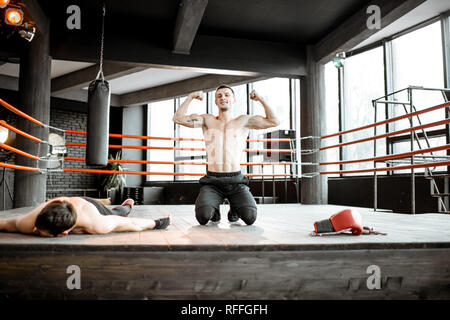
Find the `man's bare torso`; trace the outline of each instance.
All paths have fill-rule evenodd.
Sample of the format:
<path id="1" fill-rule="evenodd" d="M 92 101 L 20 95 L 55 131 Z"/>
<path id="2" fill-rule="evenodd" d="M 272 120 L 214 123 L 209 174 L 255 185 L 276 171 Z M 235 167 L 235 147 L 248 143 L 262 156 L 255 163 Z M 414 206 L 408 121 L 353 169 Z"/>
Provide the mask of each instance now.
<path id="1" fill-rule="evenodd" d="M 250 100 L 259 101 L 264 108 L 266 116 L 254 115 L 242 115 L 236 118 L 232 119 L 232 107 L 236 102 L 236 98 L 232 89 L 227 86 L 221 86 L 216 90 L 215 97 L 215 102 L 220 111 L 217 117 L 210 114 L 195 114 L 187 115 L 187 110 L 189 105 L 194 99 L 203 100 L 203 94 L 201 91 L 191 92 L 174 114 L 173 121 L 178 124 L 192 128 L 202 128 L 205 140 L 206 149 L 208 160 L 208 170 L 214 172 L 235 172 L 240 171 L 240 165 L 242 152 L 250 129 L 264 129 L 280 125 L 279 121 L 276 117 L 271 109 L 259 95 L 253 90 L 250 94 Z"/>
<path id="2" fill-rule="evenodd" d="M 204 124 L 202 128 L 205 140 L 206 149 L 208 160 L 208 170 L 214 172 L 235 172 L 240 171 L 240 166 L 242 151 L 245 146 L 246 139 L 250 130 L 245 126 L 247 115 L 243 115 L 230 120 L 220 119 L 212 115 L 206 114 L 204 117 Z"/>

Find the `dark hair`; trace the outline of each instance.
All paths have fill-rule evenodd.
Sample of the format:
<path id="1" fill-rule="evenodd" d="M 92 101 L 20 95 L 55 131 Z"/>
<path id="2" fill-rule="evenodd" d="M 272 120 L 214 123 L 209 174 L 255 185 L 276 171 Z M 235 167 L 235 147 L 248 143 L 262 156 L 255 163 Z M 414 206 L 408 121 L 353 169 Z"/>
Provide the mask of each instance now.
<path id="1" fill-rule="evenodd" d="M 235 95 L 234 90 L 230 87 L 226 85 L 219 85 L 221 86 L 217 87 L 216 92 L 220 89 L 227 88 L 231 90 L 233 94 L 234 95 Z"/>
<path id="2" fill-rule="evenodd" d="M 38 215 L 35 222 L 35 226 L 37 229 L 49 231 L 48 232 L 53 235 L 56 236 L 65 231 L 69 229 L 75 224 L 77 217 L 76 211 L 72 205 L 68 202 L 59 200 L 55 200 L 46 205 Z"/>

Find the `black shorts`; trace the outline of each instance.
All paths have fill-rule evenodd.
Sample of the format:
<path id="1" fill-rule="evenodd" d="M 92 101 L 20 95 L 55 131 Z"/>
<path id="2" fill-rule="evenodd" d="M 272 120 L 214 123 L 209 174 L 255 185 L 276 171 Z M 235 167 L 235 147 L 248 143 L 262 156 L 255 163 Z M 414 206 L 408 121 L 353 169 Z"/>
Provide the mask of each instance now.
<path id="1" fill-rule="evenodd" d="M 130 212 L 132 207 L 128 206 L 119 206 L 112 208 L 114 209 L 109 209 L 101 203 L 92 198 L 82 196 L 81 198 L 93 204 L 97 209 L 101 215 L 110 215 L 127 216 Z"/>
<path id="2" fill-rule="evenodd" d="M 219 210 L 220 204 L 224 202 L 225 197 L 229 201 L 231 210 L 236 212 L 243 207 L 251 207 L 256 209 L 257 207 L 256 203 L 248 187 L 249 180 L 241 172 L 221 173 L 212 172 L 208 171 L 206 175 L 199 180 L 201 186 L 199 194 L 196 200 L 195 207 L 197 209 L 205 206 L 209 206 Z"/>

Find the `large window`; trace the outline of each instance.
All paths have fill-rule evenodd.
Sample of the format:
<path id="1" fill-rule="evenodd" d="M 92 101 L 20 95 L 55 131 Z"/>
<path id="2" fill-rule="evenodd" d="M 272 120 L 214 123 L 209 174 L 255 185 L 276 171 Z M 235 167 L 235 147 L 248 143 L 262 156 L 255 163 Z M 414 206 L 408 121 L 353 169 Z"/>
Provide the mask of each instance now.
<path id="1" fill-rule="evenodd" d="M 149 126 L 148 131 L 150 136 L 155 137 L 165 137 L 174 138 L 174 125 L 172 119 L 174 112 L 174 99 L 164 101 L 152 103 L 148 105 L 148 120 Z M 174 161 L 174 154 L 173 150 L 166 150 L 150 149 L 147 153 L 147 159 L 151 161 Z M 154 172 L 174 172 L 174 166 L 171 164 L 149 164 L 147 167 L 147 171 Z M 162 140 L 152 139 L 148 141 L 148 146 L 161 147 L 174 147 L 174 140 Z M 171 175 L 147 175 L 147 181 L 173 181 L 173 176 Z"/>
<path id="2" fill-rule="evenodd" d="M 289 79 L 283 78 L 271 78 L 271 79 L 260 81 L 253 83 L 252 89 L 257 91 L 272 109 L 280 121 L 280 125 L 276 127 L 259 130 L 252 130 L 249 136 L 253 139 L 263 139 L 267 133 L 280 130 L 289 130 L 291 125 L 290 98 Z M 250 162 L 279 162 L 281 154 L 277 153 L 250 153 Z M 275 143 L 268 144 L 263 142 L 249 142 L 250 149 L 255 150 L 265 149 L 270 147 L 270 149 L 286 149 L 283 144 Z M 271 166 L 267 165 L 263 167 L 263 174 L 285 174 L 285 165 L 279 165 Z M 261 103 L 251 100 L 250 105 L 251 115 L 266 115 Z M 261 173 L 261 166 L 256 166 L 252 168 L 254 173 Z"/>
<path id="3" fill-rule="evenodd" d="M 175 150 L 175 158 L 177 161 L 202 162 L 206 162 L 206 151 L 196 150 Z M 176 135 L 178 138 L 199 139 L 203 139 L 203 135 L 202 128 L 191 128 L 176 124 Z M 206 96 L 202 101 L 195 99 L 190 103 L 187 114 L 206 114 Z M 205 174 L 206 170 L 205 165 L 177 165 L 176 172 L 194 173 Z M 185 141 L 181 140 L 176 142 L 176 147 L 198 149 L 205 148 L 205 143 L 201 141 L 191 141 L 187 140 Z M 175 180 L 197 180 L 202 176 L 177 176 Z M 177 99 L 177 109 L 185 100 L 187 96 Z"/>
<path id="4" fill-rule="evenodd" d="M 375 121 L 375 111 L 371 101 L 374 99 L 384 95 L 385 90 L 384 85 L 384 71 L 383 48 L 378 46 L 377 48 L 359 54 L 346 59 L 343 69 L 344 75 L 344 91 L 343 120 L 344 130 L 348 130 L 370 124 Z M 365 142 L 353 144 L 343 147 L 343 160 L 351 160 L 369 158 L 374 156 L 374 141 Z M 343 142 L 353 141 L 369 137 L 374 135 L 374 129 L 365 129 L 343 135 Z M 362 162 L 343 165 L 344 170 L 355 170 L 373 168 L 373 162 Z M 385 140 L 377 140 L 377 155 L 383 155 L 386 153 Z M 384 108 L 378 108 L 376 121 L 380 121 L 384 119 L 385 112 Z M 385 127 L 381 126 L 377 128 L 377 134 L 382 134 Z"/>
<path id="5" fill-rule="evenodd" d="M 206 148 L 204 141 L 182 141 L 178 138 L 203 139 L 203 133 L 201 128 L 190 128 L 174 124 L 172 120 L 174 112 L 185 100 L 187 96 L 149 104 L 149 126 L 148 135 L 153 136 L 177 138 L 175 140 L 149 140 L 148 145 L 152 146 L 175 147 L 175 150 L 148 150 L 147 159 L 151 161 L 170 161 L 207 162 L 206 151 L 202 150 L 179 150 L 179 148 L 188 149 Z M 232 87 L 235 93 L 236 101 L 233 111 L 234 118 L 242 114 L 265 115 L 264 109 L 260 103 L 255 103 L 248 98 L 249 91 L 255 89 L 272 108 L 281 122 L 280 126 L 263 130 L 250 130 L 249 138 L 253 139 L 264 138 L 267 132 L 282 130 L 290 130 L 296 121 L 290 117 L 296 115 L 290 111 L 292 103 L 299 104 L 298 80 L 294 82 L 298 90 L 290 90 L 291 83 L 289 79 L 273 78 L 271 79 Z M 196 173 L 206 174 L 206 165 L 189 165 L 149 164 L 146 170 L 154 172 Z M 204 101 L 193 100 L 188 109 L 188 114 L 196 113 L 201 114 L 208 113 L 218 116 L 218 109 L 214 100 L 215 90 L 206 92 Z M 242 152 L 241 163 L 254 162 L 279 162 L 278 154 L 274 153 L 268 158 L 266 153 L 252 153 Z M 202 176 L 186 176 L 152 175 L 148 177 L 148 181 L 164 181 L 197 180 Z M 251 142 L 247 144 L 250 149 L 285 149 L 290 147 L 274 144 L 268 145 L 262 142 Z M 290 173 L 290 167 L 281 166 L 265 166 L 264 173 L 268 174 L 275 173 Z M 240 170 L 244 173 L 262 173 L 261 166 L 242 166 Z M 296 93 L 296 98 L 291 98 L 291 91 Z"/>
<path id="6" fill-rule="evenodd" d="M 430 25 L 402 36 L 392 41 L 393 65 L 393 77 L 394 91 L 400 90 L 409 86 L 421 86 L 431 88 L 444 88 L 444 74 L 442 48 L 441 22 L 439 21 Z M 412 100 L 415 110 L 419 110 L 443 103 L 444 101 L 443 95 L 438 91 L 412 90 Z M 413 126 L 439 121 L 445 118 L 445 110 L 442 109 L 419 115 L 420 118 L 413 117 Z M 411 151 L 411 141 L 400 141 L 393 144 L 393 153 L 400 153 Z M 390 111 L 391 116 L 396 116 L 404 114 L 411 111 L 409 106 L 397 105 L 392 105 Z M 390 125 L 390 130 L 394 131 L 406 128 L 411 126 L 410 119 L 396 122 Z M 445 136 L 430 138 L 429 144 L 433 146 L 443 145 L 447 142 Z M 410 101 L 406 90 L 394 96 L 397 101 Z M 445 125 L 425 129 L 429 132 L 445 128 Z M 428 142 L 421 138 L 420 145 L 423 148 L 428 148 Z M 395 173 L 405 173 L 410 172 L 410 170 L 402 170 Z M 437 155 L 445 155 L 445 151 L 434 153 Z M 413 149 L 417 150 L 419 146 L 416 142 Z M 426 169 L 419 169 L 418 172 L 422 172 Z M 445 167 L 439 169 L 445 170 Z"/>
<path id="7" fill-rule="evenodd" d="M 410 97 L 407 90 L 402 90 L 410 86 L 430 88 L 444 88 L 443 41 L 440 20 L 421 28 L 394 38 L 379 46 L 348 57 L 345 61 L 341 78 L 340 87 L 335 83 L 336 72 L 330 63 L 325 66 L 327 118 L 327 133 L 333 133 L 337 126 L 338 113 L 328 111 L 330 107 L 336 108 L 338 92 L 333 88 L 339 88 L 344 95 L 339 107 L 342 124 L 341 131 L 359 127 L 382 120 L 443 103 L 445 99 L 440 91 L 413 89 Z M 376 140 L 376 155 L 395 154 L 411 151 L 411 134 L 407 134 Z M 400 120 L 387 125 L 390 132 L 445 119 L 445 110 L 441 109 L 421 115 L 417 118 Z M 422 132 L 416 131 L 421 137 L 419 143 L 414 142 L 413 146 L 414 150 L 447 144 L 445 126 L 441 125 L 426 129 L 428 141 L 423 138 Z M 340 160 L 348 160 L 368 158 L 374 156 L 374 142 L 370 141 L 342 147 Z M 386 125 L 376 127 L 376 131 L 372 128 L 343 135 L 339 142 L 348 142 L 386 133 Z M 402 91 L 388 98 L 397 102 L 407 102 L 412 98 L 413 106 L 400 104 L 377 104 L 375 120 L 375 111 L 372 105 L 372 100 L 398 90 Z M 342 170 L 355 170 L 373 167 L 373 162 L 364 162 L 357 164 L 349 164 L 342 166 Z M 337 150 L 327 152 L 327 161 L 333 161 L 338 157 Z M 391 166 L 405 164 L 409 159 L 392 161 Z M 325 145 L 338 144 L 337 139 L 325 141 Z M 434 155 L 445 155 L 446 151 L 434 152 Z M 409 173 L 410 170 L 394 171 L 394 173 Z M 385 163 L 378 163 L 377 167 L 385 166 Z M 425 169 L 420 169 L 415 171 L 424 173 Z M 445 166 L 436 170 L 446 170 Z M 331 166 L 325 168 L 331 171 Z M 388 62 L 385 67 L 384 60 Z"/>
<path id="8" fill-rule="evenodd" d="M 407 34 L 392 41 L 394 91 L 400 90 L 409 86 L 421 86 L 433 88 L 444 88 L 443 60 L 442 51 L 441 28 L 439 21 L 428 26 L 413 32 Z M 431 91 L 413 90 L 413 102 L 416 108 L 420 109 L 432 106 L 443 102 L 443 97 L 440 92 Z M 442 109 L 437 111 L 424 114 L 420 116 L 423 123 L 427 123 L 443 119 L 444 115 L 444 110 Z M 397 130 L 410 126 L 409 120 L 397 122 L 392 126 Z M 406 92 L 403 92 L 395 96 L 397 100 L 404 101 L 408 99 Z M 404 113 L 403 106 L 398 106 L 392 114 L 399 115 Z M 414 123 L 417 124 L 417 118 Z"/>
<path id="9" fill-rule="evenodd" d="M 377 47 L 355 54 L 350 54 L 339 71 L 331 62 L 325 65 L 325 74 L 326 134 L 349 130 L 389 118 L 395 117 L 411 111 L 410 106 L 405 107 L 400 104 L 378 105 L 375 109 L 371 101 L 388 93 L 412 86 L 420 86 L 432 88 L 444 88 L 444 73 L 441 22 L 438 21 L 389 41 Z M 299 112 L 294 112 L 299 102 L 299 81 L 282 78 L 269 79 L 232 87 L 237 100 L 233 110 L 234 118 L 242 114 L 265 115 L 264 108 L 258 103 L 248 99 L 248 95 L 254 88 L 273 109 L 281 122 L 279 126 L 262 130 L 250 130 L 249 139 L 264 139 L 267 133 L 297 128 L 296 137 L 299 137 Z M 172 124 L 173 111 L 184 101 L 185 97 L 149 104 L 149 135 L 166 137 L 203 139 L 202 128 L 190 128 Z M 370 158 L 374 155 L 374 141 L 368 141 L 326 151 L 326 162 Z M 206 162 L 206 152 L 199 150 L 148 150 L 148 161 L 187 161 Z M 376 140 L 376 156 L 407 152 L 411 150 L 410 134 Z M 444 103 L 444 97 L 439 91 L 413 90 L 412 97 L 414 107 L 413 111 Z M 322 146 L 331 145 L 353 141 L 385 133 L 385 125 L 354 132 L 322 141 Z M 419 145 L 415 141 L 414 149 L 443 145 L 447 142 L 444 125 L 427 129 L 428 141 L 422 137 Z M 203 101 L 194 100 L 189 107 L 188 113 L 208 113 L 218 116 L 218 109 L 215 103 L 215 90 L 210 90 Z M 205 173 L 206 169 L 204 165 L 180 165 L 150 164 L 147 170 L 159 172 L 174 172 Z M 205 148 L 204 141 L 149 140 L 150 146 L 168 146 L 186 148 Z M 255 152 L 249 153 L 243 152 L 241 162 L 278 162 L 280 154 L 274 153 Z M 370 161 L 341 165 L 332 165 L 320 168 L 321 171 L 372 169 L 374 163 Z M 285 173 L 285 166 L 267 166 L 241 166 L 243 173 Z M 413 126 L 439 121 L 445 118 L 445 110 L 441 109 L 413 119 Z M 287 145 L 281 145 L 276 143 L 248 142 L 248 149 L 285 149 Z M 151 181 L 195 180 L 200 177 L 186 176 L 175 177 L 171 176 L 154 175 L 147 178 Z M 397 131 L 411 126 L 410 120 L 406 119 L 388 125 L 389 131 Z M 392 97 L 396 101 L 408 101 L 406 90 Z M 434 155 L 445 155 L 447 151 L 440 151 Z M 385 166 L 385 163 L 378 163 L 377 167 Z M 410 172 L 408 169 L 394 173 Z M 361 175 L 360 172 L 348 175 Z"/>
<path id="10" fill-rule="evenodd" d="M 339 112 L 339 86 L 338 82 L 339 78 L 338 69 L 334 66 L 333 62 L 330 62 L 325 65 L 325 83 L 326 125 L 326 135 L 333 134 L 340 131 L 339 121 L 340 117 Z M 326 149 L 326 161 L 329 162 L 339 161 L 340 157 L 339 152 L 339 148 Z M 339 144 L 339 137 L 331 137 L 323 140 L 324 146 L 329 145 L 334 145 Z M 339 165 L 327 165 L 326 167 L 322 167 L 320 171 L 335 171 L 339 170 Z M 337 175 L 328 175 L 330 177 Z"/>

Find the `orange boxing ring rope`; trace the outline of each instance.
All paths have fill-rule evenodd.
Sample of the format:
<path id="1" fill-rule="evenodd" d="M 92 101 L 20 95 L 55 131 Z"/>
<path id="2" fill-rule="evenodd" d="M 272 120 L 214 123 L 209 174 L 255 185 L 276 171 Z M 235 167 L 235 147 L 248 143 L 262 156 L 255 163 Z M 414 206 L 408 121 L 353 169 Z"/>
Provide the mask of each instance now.
<path id="1" fill-rule="evenodd" d="M 190 173 L 182 172 L 184 173 L 164 172 L 158 172 L 136 171 L 125 171 L 113 170 L 93 169 L 71 168 L 65 168 L 61 171 L 68 172 L 79 172 L 90 173 L 113 174 L 125 174 L 148 175 L 162 175 L 185 176 L 204 176 L 206 173 Z M 244 176 L 251 177 L 262 176 L 273 177 L 277 176 L 281 177 L 285 177 L 292 176 L 289 174 L 244 174 Z"/>
<path id="2" fill-rule="evenodd" d="M 392 118 L 364 126 L 332 134 L 326 135 L 319 138 L 324 139 L 325 139 L 350 133 L 378 126 L 394 122 L 400 120 L 410 118 L 414 116 L 444 108 L 450 106 L 450 102 L 447 102 L 442 104 L 424 109 L 418 111 L 403 115 Z"/>
<path id="3" fill-rule="evenodd" d="M 3 143 L 0 143 L 0 147 L 13 152 L 21 155 L 35 160 L 39 160 L 40 158 L 38 157 L 25 152 L 18 149 L 10 146 Z"/>
<path id="4" fill-rule="evenodd" d="M 40 142 L 44 142 L 42 140 L 29 134 L 22 131 L 10 125 L 3 120 L 1 120 L 0 123 L 1 126 L 5 127 L 5 128 L 23 136 L 40 143 Z"/>
<path id="5" fill-rule="evenodd" d="M 122 163 L 143 164 L 158 164 L 179 165 L 207 165 L 207 162 L 191 162 L 183 161 L 179 162 L 175 161 L 160 161 L 138 160 L 132 160 L 112 159 L 108 159 L 108 163 Z M 64 160 L 69 161 L 79 161 L 84 162 L 86 158 L 72 157 L 64 157 Z"/>
<path id="6" fill-rule="evenodd" d="M 160 161 L 138 160 L 130 160 L 112 159 L 108 159 L 108 163 L 122 163 L 145 164 L 158 164 L 181 165 L 208 165 L 208 162 L 200 162 L 178 161 Z M 265 163 L 240 163 L 244 166 L 267 165 L 292 165 L 292 162 L 267 162 Z M 64 160 L 69 161 L 77 161 L 84 162 L 86 158 L 72 157 L 64 157 Z"/>
<path id="7" fill-rule="evenodd" d="M 20 116 L 40 126 L 43 126 L 43 123 L 40 121 L 28 115 L 14 107 L 5 101 L 1 99 L 0 100 L 0 104 L 4 106 L 6 108 Z"/>
<path id="8" fill-rule="evenodd" d="M 153 150 L 151 149 L 158 150 L 176 150 L 197 151 L 204 151 L 207 149 L 203 148 L 193 148 L 173 147 L 167 147 L 147 146 L 142 146 L 122 145 L 109 145 L 108 147 L 112 149 L 148 149 Z M 71 147 L 85 147 L 88 145 L 85 143 L 67 143 L 64 145 Z"/>
<path id="9" fill-rule="evenodd" d="M 141 146 L 121 145 L 109 145 L 109 148 L 114 149 L 144 149 L 167 150 L 173 150 L 196 151 L 206 151 L 206 148 L 196 148 L 174 147 L 168 147 L 146 146 Z M 271 153 L 269 152 L 278 153 L 294 153 L 294 150 L 282 149 L 244 149 L 243 152 L 264 153 Z M 86 143 L 65 143 L 66 146 L 75 147 L 86 147 Z"/>
<path id="10" fill-rule="evenodd" d="M 375 121 L 371 124 L 356 128 L 332 134 L 324 135 L 319 139 L 322 141 L 328 138 L 340 136 L 345 134 L 370 128 L 374 128 L 374 136 L 369 138 L 328 146 L 323 146 L 311 152 L 322 151 L 333 148 L 338 148 L 358 143 L 369 141 L 374 141 L 373 148 L 374 155 L 370 158 L 339 161 L 320 162 L 316 165 L 340 165 L 373 161 L 375 168 L 355 170 L 319 171 L 319 175 L 336 174 L 344 174 L 373 172 L 374 180 L 374 211 L 377 211 L 377 172 L 411 169 L 411 212 L 415 214 L 415 176 L 414 169 L 419 168 L 425 168 L 425 176 L 430 177 L 431 189 L 431 193 L 440 193 L 433 176 L 431 167 L 449 166 L 450 162 L 439 160 L 444 159 L 448 160 L 450 158 L 447 154 L 442 156 L 433 154 L 433 152 L 449 150 L 450 144 L 432 147 L 428 139 L 427 133 L 424 129 L 436 126 L 445 125 L 447 129 L 450 122 L 448 118 L 448 108 L 450 104 L 446 96 L 450 89 L 446 88 L 429 88 L 408 86 L 408 88 L 396 91 L 371 101 L 374 108 Z M 383 138 L 407 133 L 411 132 L 411 148 L 410 152 L 380 156 L 376 156 L 377 151 L 376 144 L 377 140 Z M 413 103 L 413 95 L 412 90 L 440 91 L 445 102 L 434 106 L 418 110 Z M 377 122 L 377 104 L 385 104 L 402 105 L 406 114 Z M 409 119 L 410 124 L 410 128 L 393 132 L 389 132 L 389 127 L 386 126 L 387 134 L 376 135 L 376 127 L 394 122 L 403 119 Z M 426 124 L 422 124 L 418 115 L 441 109 L 445 109 L 446 119 Z M 403 158 L 410 158 L 410 164 L 401 166 L 396 165 L 392 167 L 381 168 L 377 168 L 377 162 L 393 163 L 393 159 L 401 159 Z M 398 101 L 392 96 L 406 90 L 408 95 L 407 102 Z M 438 197 L 438 204 L 439 208 L 444 208 L 444 211 L 448 211 L 441 197 Z M 422 148 L 419 140 L 424 139 L 428 148 Z M 417 117 L 418 125 L 413 127 L 413 117 Z M 414 150 L 414 141 L 418 144 L 419 150 Z M 416 131 L 421 130 L 423 134 L 421 138 Z M 432 153 L 428 156 L 419 156 L 426 153 Z M 415 163 L 416 159 L 420 159 L 420 163 Z"/>
<path id="11" fill-rule="evenodd" d="M 0 167 L 10 168 L 13 169 L 29 171 L 40 171 L 40 168 L 36 167 L 32 167 L 17 165 L 8 163 L 0 162 Z"/>
<path id="12" fill-rule="evenodd" d="M 450 144 L 447 144 L 447 145 L 430 148 L 397 154 L 387 156 L 383 156 L 363 159 L 357 160 L 349 160 L 330 162 L 320 162 L 319 165 L 328 165 L 347 164 L 364 162 L 375 161 L 381 161 L 395 159 L 404 158 L 419 154 L 428 153 L 450 149 Z"/>
<path id="13" fill-rule="evenodd" d="M 77 172 L 92 173 L 113 174 L 125 174 L 146 175 L 165 175 L 182 176 L 186 175 L 187 176 L 202 176 L 205 174 L 201 173 L 179 173 L 157 172 L 135 171 L 125 171 L 115 170 L 93 169 L 71 168 L 65 168 L 61 171 L 68 172 Z"/>
<path id="14" fill-rule="evenodd" d="M 205 175 L 201 173 L 182 173 L 160 172 L 132 171 L 117 171 L 97 169 L 64 168 L 62 171 L 67 172 L 107 173 L 136 174 L 159 175 L 194 176 Z M 113 162 L 143 164 L 162 164 L 185 165 L 207 165 L 207 162 L 169 161 L 122 160 L 108 159 L 108 162 Z M 177 150 L 196 151 L 206 151 L 206 148 L 163 147 L 145 146 L 115 145 L 109 145 L 109 148 L 116 149 L 128 148 L 133 149 Z M 204 139 L 184 138 L 158 137 L 121 134 L 109 134 L 110 137 L 125 138 L 148 139 L 183 141 L 200 141 L 204 142 Z M 0 98 L 0 104 L 16 114 L 41 126 L 50 127 L 22 112 L 10 104 Z M 23 136 L 40 143 L 45 141 L 28 134 L 8 124 L 4 121 L 0 121 L 0 125 Z M 35 160 L 45 160 L 5 144 L 0 144 L 0 147 Z M 295 153 L 291 150 L 275 149 L 244 149 L 243 152 L 266 153 L 272 152 L 275 153 Z M 29 170 L 45 172 L 50 170 L 33 167 L 28 167 L 2 163 L 3 167 L 11 168 L 21 170 Z M 262 165 L 292 165 L 292 162 L 267 162 L 265 163 L 244 163 L 241 165 L 249 166 Z M 291 142 L 293 139 L 247 139 L 248 142 Z M 273 177 L 278 176 L 282 177 L 291 176 L 291 174 L 249 174 L 248 176 L 254 177 L 258 176 L 267 177 Z M 70 134 L 75 134 L 86 135 L 86 131 L 55 129 Z M 65 143 L 65 146 L 72 147 L 86 147 L 86 143 Z M 85 158 L 69 157 L 63 157 L 67 161 L 85 161 Z"/>
<path id="15" fill-rule="evenodd" d="M 123 138 L 141 139 L 148 140 L 158 140 L 181 141 L 198 141 L 203 142 L 206 140 L 199 138 L 180 138 L 164 137 L 148 136 L 136 135 L 120 134 L 116 134 L 110 133 L 108 137 Z M 285 139 L 247 139 L 246 142 L 291 142 L 292 140 L 293 139 L 289 139 L 283 138 Z M 63 130 L 66 132 L 64 133 L 73 134 L 86 135 L 86 131 L 67 130 Z"/>
<path id="16" fill-rule="evenodd" d="M 450 119 L 443 119 L 445 120 L 438 121 L 431 123 L 417 126 L 401 130 L 388 133 L 372 137 L 362 139 L 353 141 L 330 146 L 322 147 L 318 150 L 322 151 L 327 149 L 345 146 L 358 143 L 370 141 L 388 137 L 401 134 L 423 129 L 436 126 L 442 125 L 450 123 Z"/>
<path id="17" fill-rule="evenodd" d="M 397 154 L 361 159 L 314 163 L 300 163 L 302 165 L 337 165 L 373 161 L 373 162 L 412 157 L 419 154 L 429 153 L 450 149 L 450 144 L 446 145 Z M 450 165 L 450 161 L 435 162 L 380 168 L 375 168 L 356 170 L 320 171 L 309 174 L 301 175 L 309 178 L 319 175 L 374 172 L 445 166 Z M 450 123 L 450 118 L 439 121 L 433 122 L 375 136 L 334 145 L 321 147 L 309 153 L 375 140 L 441 125 L 446 125 Z M 450 101 L 442 104 L 357 128 L 319 137 L 305 137 L 299 139 L 316 138 L 322 140 L 386 124 L 443 108 L 450 107 Z M 204 173 L 184 173 L 162 172 L 132 171 L 120 171 L 97 169 L 64 168 L 60 171 L 68 172 L 111 173 L 149 175 L 198 176 L 204 175 Z M 207 165 L 207 162 L 171 161 L 120 160 L 109 159 L 108 162 L 114 162 L 142 164 L 201 165 Z M 166 150 L 206 151 L 206 148 L 167 147 L 118 145 L 108 145 L 112 149 L 143 149 Z M 109 134 L 110 137 L 123 138 L 166 140 L 173 141 L 195 141 L 204 142 L 205 139 L 161 137 L 121 134 Z M 53 128 L 26 114 L 1 99 L 0 105 L 38 125 L 46 127 Z M 271 149 L 244 149 L 243 152 L 254 153 L 288 153 L 295 154 L 295 150 Z M 0 162 L 0 166 L 13 169 L 47 172 L 53 171 L 36 167 L 21 166 Z M 4 121 L 0 121 L 0 125 L 23 136 L 40 143 L 44 141 L 15 128 Z M 35 160 L 46 160 L 1 143 L 0 147 Z M 299 163 L 293 162 L 241 163 L 246 166 L 265 165 L 292 165 L 299 164 Z M 246 142 L 291 142 L 296 139 L 247 139 Z M 255 174 L 249 173 L 247 177 L 271 177 L 291 177 L 293 174 Z M 86 135 L 86 131 L 66 130 L 54 128 L 68 134 L 75 134 Z M 86 147 L 86 143 L 64 143 L 69 147 Z M 64 157 L 64 161 L 84 161 L 84 158 L 70 157 Z"/>
<path id="18" fill-rule="evenodd" d="M 354 173 L 376 172 L 382 171 L 403 170 L 407 169 L 424 168 L 442 166 L 446 166 L 450 165 L 450 161 L 439 161 L 441 162 L 426 163 L 411 165 L 397 166 L 393 167 L 373 168 L 368 169 L 352 170 L 330 171 L 325 171 L 319 173 L 325 175 L 327 174 Z"/>

